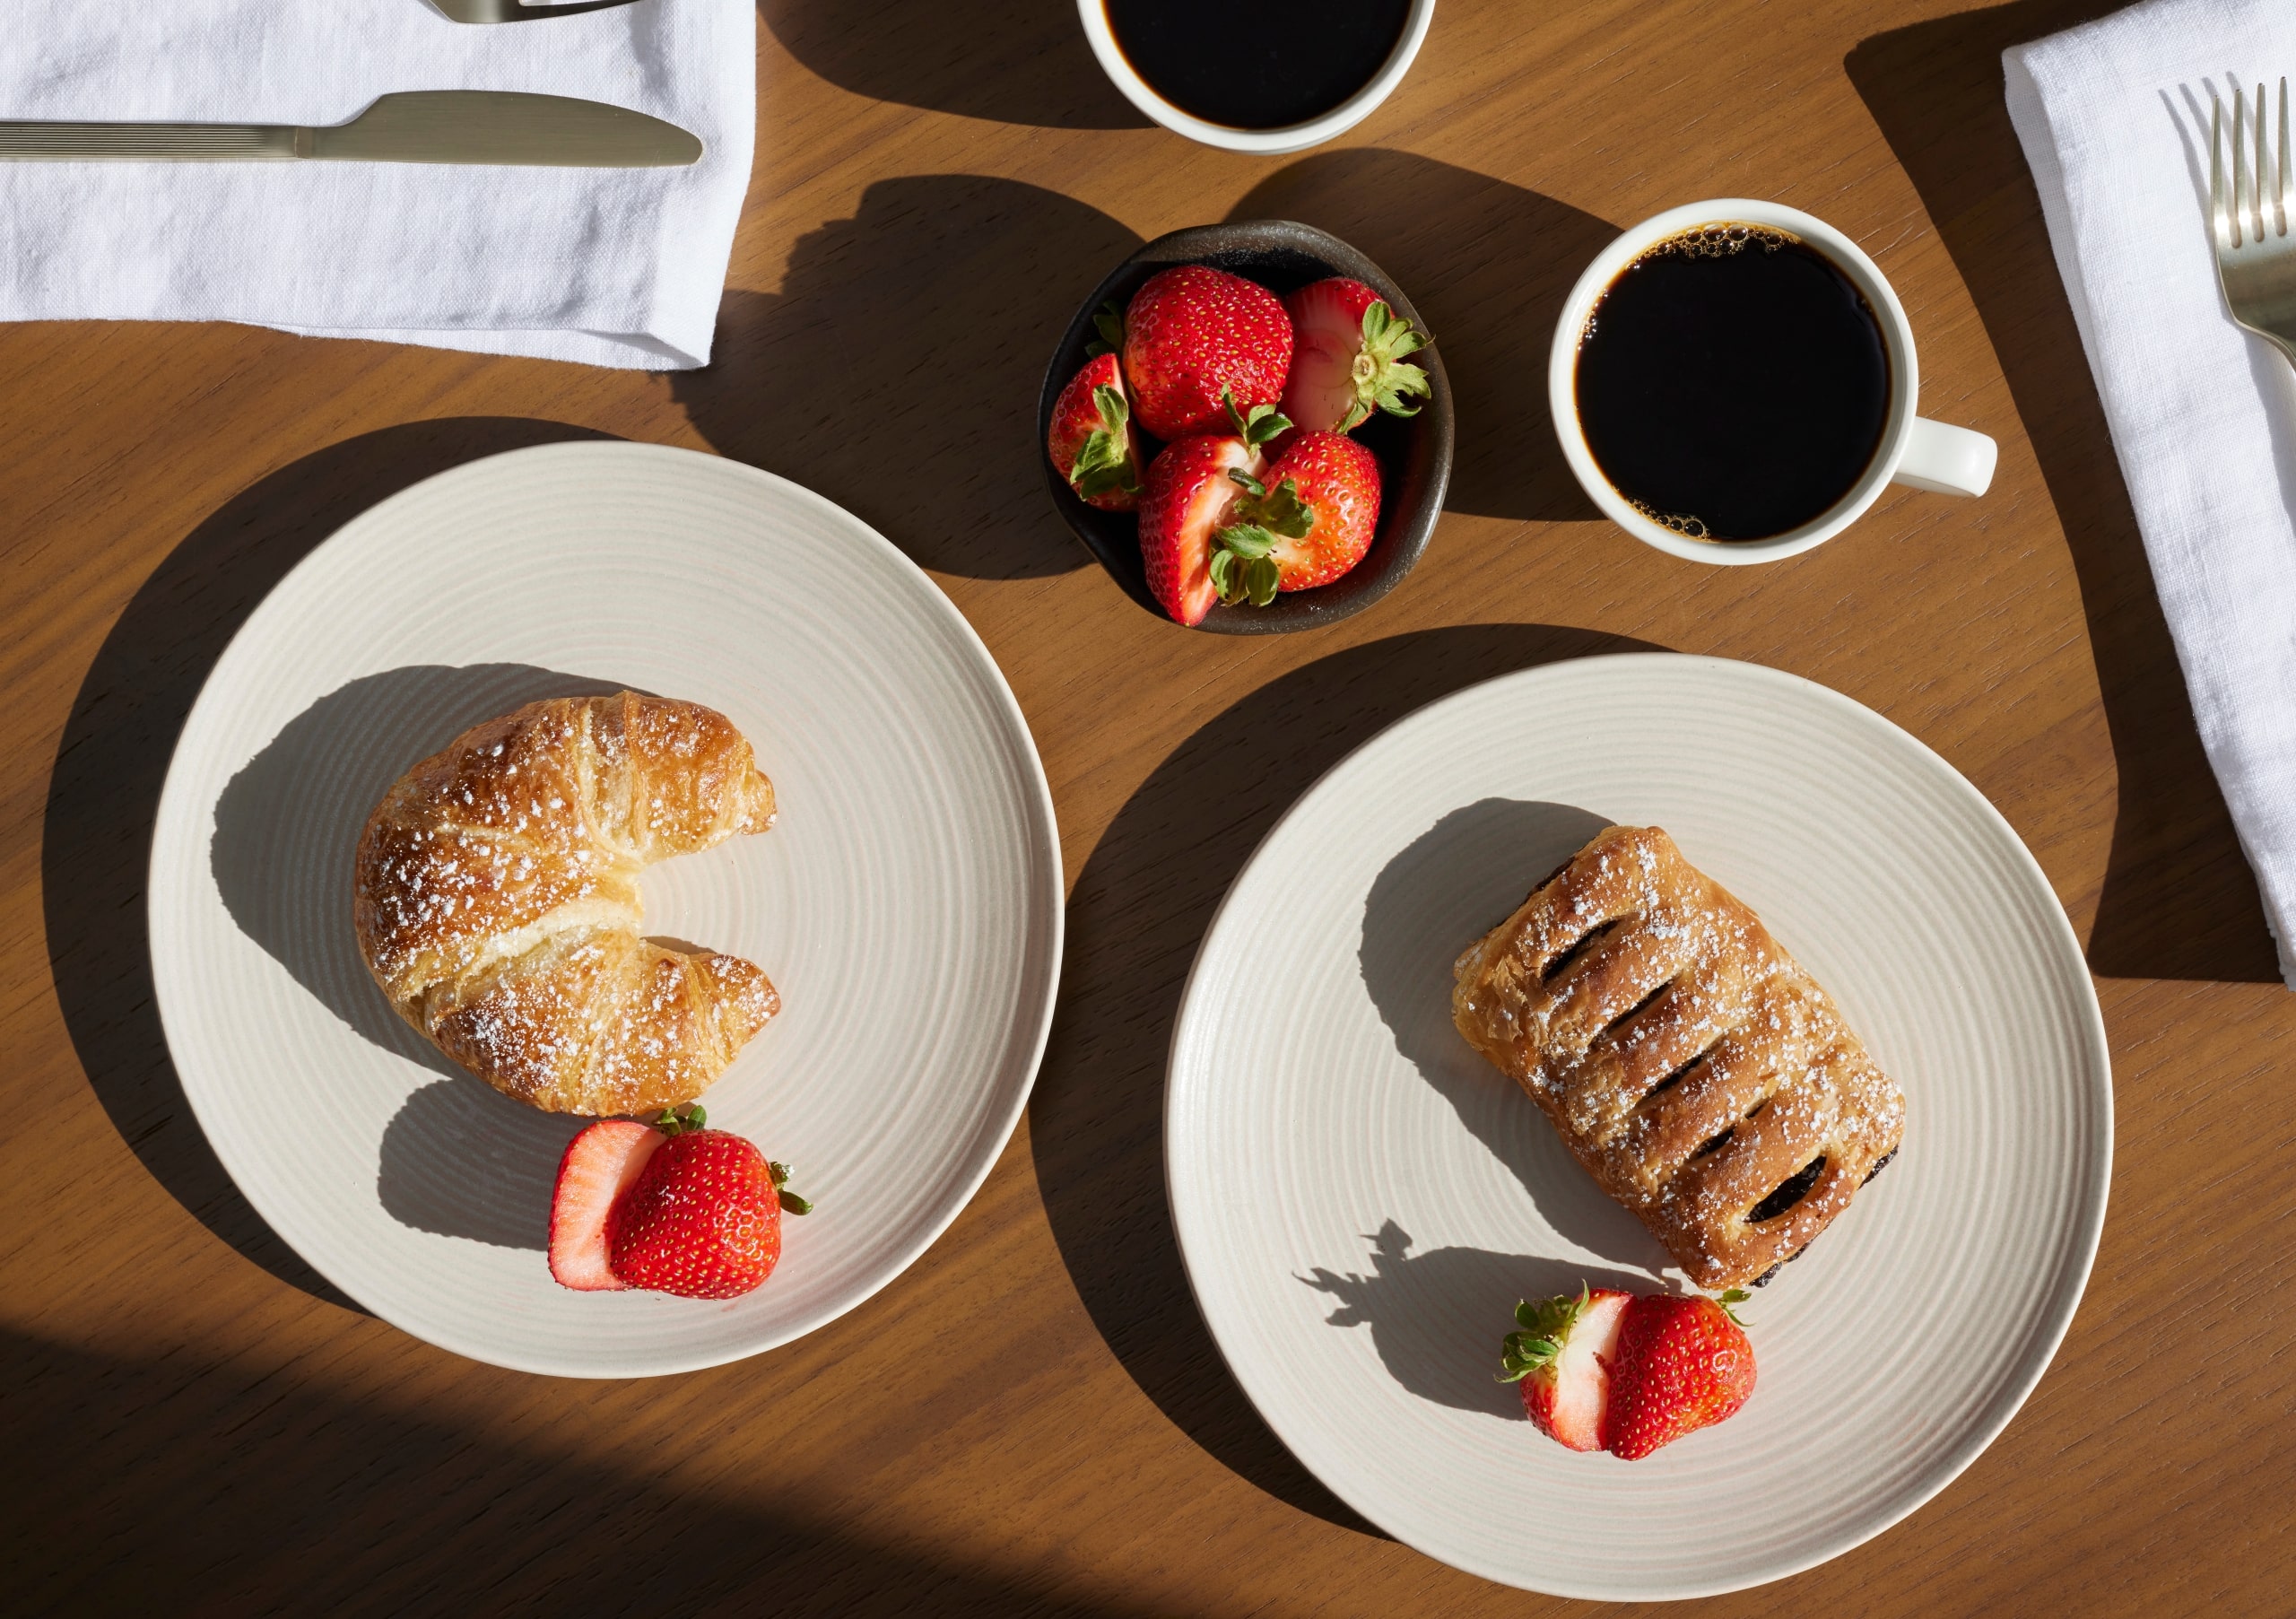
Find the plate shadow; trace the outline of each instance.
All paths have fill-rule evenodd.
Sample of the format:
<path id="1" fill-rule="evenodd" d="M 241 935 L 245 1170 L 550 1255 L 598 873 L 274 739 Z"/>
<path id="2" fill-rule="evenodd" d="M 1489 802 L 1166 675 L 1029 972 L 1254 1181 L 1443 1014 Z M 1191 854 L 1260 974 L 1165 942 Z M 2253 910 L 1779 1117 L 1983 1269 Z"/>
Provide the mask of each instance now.
<path id="1" fill-rule="evenodd" d="M 1577 1293 L 1581 1285 L 1639 1293 L 1652 1292 L 1652 1276 L 1643 1273 L 1609 1270 L 1565 1260 L 1449 1246 L 1411 1254 L 1413 1239 L 1391 1217 L 1365 1240 L 1372 1244 L 1370 1274 L 1336 1273 L 1319 1266 L 1300 1280 L 1335 1301 L 1326 1324 L 1344 1329 L 1369 1324 L 1381 1363 L 1407 1392 L 1439 1405 L 1525 1421 L 1519 1390 L 1496 1380 L 1501 1339 L 1515 1327 L 1511 1310 L 1516 1301 Z"/>
<path id="2" fill-rule="evenodd" d="M 698 431 L 719 452 L 795 479 L 860 516 L 926 568 L 970 578 L 1009 579 L 1063 574 L 1092 563 L 1048 499 L 1035 421 L 1043 357 L 1055 350 L 1074 307 L 1142 239 L 1091 206 L 1031 185 L 971 174 L 883 179 L 866 188 L 852 219 L 831 221 L 797 240 L 777 292 L 728 290 L 721 306 L 712 365 L 672 375 L 671 388 Z M 835 8 L 819 9 L 821 27 L 850 30 Z"/>
<path id="3" fill-rule="evenodd" d="M 1848 76 L 1912 183 L 1968 289 L 1999 361 L 2060 520 L 2077 579 L 2119 780 L 2111 849 L 2086 952 L 2090 966 L 2100 976 L 2275 982 L 2281 978 L 2250 870 L 2198 737 L 2184 682 L 2030 174 L 2004 100 L 2002 50 L 2118 9 L 2121 0 L 2020 0 L 1880 33 L 1859 43 L 1844 59 Z"/>
<path id="4" fill-rule="evenodd" d="M 378 1173 L 378 1196 L 387 1213 L 413 1228 L 517 1248 L 545 1248 L 551 1189 L 560 1155 L 585 1120 L 544 1113 L 509 1100 L 456 1066 L 396 1013 L 367 971 L 352 927 L 351 897 L 354 850 L 369 814 L 402 773 L 473 725 L 544 697 L 611 694 L 625 686 L 521 664 L 412 666 L 360 678 L 321 698 L 292 720 L 227 783 L 215 805 L 210 863 L 220 895 L 234 921 L 318 1001 L 368 1041 L 442 1075 L 443 1083 L 416 1089 L 385 1130 Z"/>
<path id="5" fill-rule="evenodd" d="M 1483 175 L 1410 153 L 1376 149 L 1352 149 L 1309 155 L 1268 176 L 1230 211 L 1231 220 L 1274 217 L 1297 220 L 1333 232 L 1378 263 L 1421 310 L 1447 369 L 1455 400 L 1457 438 L 1446 509 L 1521 520 L 1601 520 L 1561 456 L 1547 400 L 1547 366 L 1554 327 L 1570 289 L 1597 252 L 1620 233 L 1617 227 L 1558 200 Z"/>
<path id="6" fill-rule="evenodd" d="M 1479 1141 L 1514 1174 L 1557 1235 L 1599 1258 L 1641 1272 L 1635 1284 L 1644 1289 L 1671 1263 L 1663 1248 L 1631 1214 L 1606 1195 L 1576 1161 L 1535 1104 L 1465 1042 L 1451 1020 L 1452 963 L 1462 951 L 1510 914 L 1526 894 L 1611 822 L 1572 805 L 1491 798 L 1452 811 L 1396 855 L 1375 879 L 1365 903 L 1359 961 L 1366 990 L 1402 1054 Z"/>
<path id="7" fill-rule="evenodd" d="M 380 500 L 455 466 L 529 445 L 611 437 L 560 422 L 511 418 L 452 418 L 398 426 L 342 441 L 275 472 L 227 501 L 169 553 L 124 609 L 91 664 L 63 729 L 44 805 L 40 861 L 44 930 L 58 1003 L 77 1058 L 112 1127 L 170 1196 L 241 1256 L 312 1296 L 357 1310 L 267 1227 L 230 1181 L 194 1119 L 171 1063 L 155 1007 L 145 905 L 146 868 L 157 805 L 178 735 L 207 675 L 242 622 L 284 574 L 339 527 Z"/>
<path id="8" fill-rule="evenodd" d="M 1298 1509 L 1367 1534 L 1378 1534 L 1309 1474 L 1274 1438 L 1231 1378 L 1196 1307 L 1171 1227 L 1165 1191 L 1162 1124 L 1165 1058 L 1182 987 L 1211 916 L 1263 833 L 1322 772 L 1383 727 L 1449 692 L 1515 670 L 1599 653 L 1658 649 L 1625 638 L 1555 625 L 1500 624 L 1430 629 L 1352 647 L 1294 669 L 1237 701 L 1177 747 L 1117 813 L 1077 879 L 1067 909 L 1067 948 L 1060 1003 L 1031 1106 L 1030 1144 L 1039 1189 L 1064 1264 L 1099 1332 L 1137 1385 L 1179 1430 L 1232 1472 Z"/>

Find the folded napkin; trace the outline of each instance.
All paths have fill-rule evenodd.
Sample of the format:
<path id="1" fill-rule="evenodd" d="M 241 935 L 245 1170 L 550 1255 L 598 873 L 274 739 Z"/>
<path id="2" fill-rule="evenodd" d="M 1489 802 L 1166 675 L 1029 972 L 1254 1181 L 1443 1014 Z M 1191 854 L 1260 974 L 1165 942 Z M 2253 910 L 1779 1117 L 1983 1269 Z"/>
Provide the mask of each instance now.
<path id="1" fill-rule="evenodd" d="M 2101 20 L 2005 53 L 2008 107 L 2039 187 L 2049 234 L 2094 376 L 2205 745 L 2257 881 L 2285 978 L 2296 981 L 2296 376 L 2276 349 L 2232 323 L 2218 286 L 2205 224 L 2212 98 L 2235 95 L 2227 71 L 2272 88 L 2274 123 L 2280 75 L 2296 76 L 2296 4 L 2288 0 L 2151 0 Z"/>
<path id="2" fill-rule="evenodd" d="M 619 170 L 316 163 L 0 163 L 0 318 L 222 319 L 292 330 L 662 370 L 706 364 L 754 142 L 753 0 L 647 0 L 614 10 L 507 25 L 459 25 L 418 0 L 9 0 L 0 34 L 0 118 L 317 124 L 345 122 L 387 91 L 461 88 L 526 91 L 596 100 L 644 111 L 692 131 L 708 149 L 691 168 Z"/>

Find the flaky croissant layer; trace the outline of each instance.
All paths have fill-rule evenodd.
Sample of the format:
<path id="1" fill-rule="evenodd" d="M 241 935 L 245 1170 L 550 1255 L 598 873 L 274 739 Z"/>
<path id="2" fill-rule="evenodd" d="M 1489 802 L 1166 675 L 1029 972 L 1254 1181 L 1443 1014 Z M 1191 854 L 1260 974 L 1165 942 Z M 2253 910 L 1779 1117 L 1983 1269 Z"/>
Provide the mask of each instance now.
<path id="1" fill-rule="evenodd" d="M 770 828 L 776 815 L 773 790 L 736 727 L 701 705 L 623 692 L 609 697 L 544 700 L 473 727 L 403 776 L 371 814 L 360 839 L 354 874 L 354 925 L 366 963 L 397 1011 L 456 1061 L 509 1095 L 549 1110 L 593 1115 L 647 1112 L 691 1100 L 713 1082 L 780 1004 L 761 970 L 737 956 L 681 950 L 644 938 L 637 875 L 648 864 Z"/>

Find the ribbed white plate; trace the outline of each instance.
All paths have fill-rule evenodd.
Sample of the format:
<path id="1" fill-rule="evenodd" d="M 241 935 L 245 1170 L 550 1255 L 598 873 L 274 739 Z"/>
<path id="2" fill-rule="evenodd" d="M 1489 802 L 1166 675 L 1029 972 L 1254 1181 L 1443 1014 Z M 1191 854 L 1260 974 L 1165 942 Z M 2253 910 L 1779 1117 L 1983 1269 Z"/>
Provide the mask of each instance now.
<path id="1" fill-rule="evenodd" d="M 901 1273 L 948 1225 L 984 1179 L 1025 1104 L 1048 1026 L 1061 949 L 1063 887 L 1051 799 L 1025 722 L 987 649 L 927 577 L 860 520 L 795 484 L 735 462 L 657 446 L 581 443 L 520 450 L 446 473 L 376 506 L 311 553 L 250 617 L 210 677 L 180 739 L 157 816 L 149 918 L 160 1008 L 184 1088 L 220 1159 L 258 1212 L 320 1272 L 374 1313 L 446 1349 L 511 1368 L 577 1376 L 648 1375 L 712 1365 L 786 1343 L 849 1310 Z M 396 1018 L 364 971 L 350 924 L 350 858 L 364 816 L 398 774 L 468 725 L 541 695 L 629 687 L 712 705 L 742 727 L 776 784 L 781 817 L 773 831 L 652 868 L 643 880 L 649 932 L 735 952 L 765 967 L 786 1005 L 705 1098 L 713 1119 L 793 1164 L 817 1212 L 787 1223 L 784 1259 L 763 1289 L 730 1302 L 561 1290 L 542 1253 L 556 1158 L 578 1123 L 511 1103 L 448 1063 Z"/>
<path id="2" fill-rule="evenodd" d="M 1167 1104 L 1168 1190 L 1198 1302 L 1237 1379 L 1281 1438 L 1339 1497 L 1397 1537 L 1469 1572 L 1540 1591 L 1597 1599 L 1671 1598 L 1742 1589 L 1816 1564 L 1880 1532 L 1943 1488 L 1999 1432 L 2042 1373 L 2078 1302 L 2101 1226 L 2109 1181 L 2112 1101 L 2105 1033 L 2081 952 L 2046 879 L 2009 825 L 1952 768 L 1901 730 L 1847 698 L 1787 675 L 1725 660 L 1644 654 L 1563 664 L 1491 681 L 1431 706 L 1371 740 L 1312 788 L 1268 837 L 1230 892 L 1199 953 L 1174 1034 Z M 1842 1217 L 1747 1306 L 1760 1381 L 1740 1415 L 1635 1463 L 1567 1451 L 1535 1432 L 1493 1371 L 1516 1300 L 1605 1283 L 1649 1289 L 1666 1269 L 1665 1253 L 1578 1168 L 1535 1107 L 1460 1040 L 1448 1017 L 1451 961 L 1605 822 L 1664 825 L 1692 860 L 1747 901 L 1839 1003 L 1909 1101 L 1902 1153 Z"/>

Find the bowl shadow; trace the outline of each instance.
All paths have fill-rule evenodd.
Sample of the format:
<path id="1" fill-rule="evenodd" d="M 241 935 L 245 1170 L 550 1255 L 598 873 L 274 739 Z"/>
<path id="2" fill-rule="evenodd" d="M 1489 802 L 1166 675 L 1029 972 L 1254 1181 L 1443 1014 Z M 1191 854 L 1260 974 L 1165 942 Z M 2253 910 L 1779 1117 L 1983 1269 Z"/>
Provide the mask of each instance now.
<path id="1" fill-rule="evenodd" d="M 1193 1441 L 1238 1475 L 1300 1510 L 1365 1533 L 1378 1533 L 1332 1495 L 1274 1438 L 1229 1373 L 1196 1309 L 1174 1236 L 1165 1192 L 1162 1117 L 1166 1052 L 1182 988 L 1210 917 L 1262 835 L 1315 779 L 1375 732 L 1436 698 L 1498 675 L 1569 658 L 1655 648 L 1625 638 L 1557 625 L 1500 624 L 1427 629 L 1345 648 L 1292 670 L 1234 703 L 1177 747 L 1118 810 L 1076 880 L 1067 909 L 1067 945 L 1060 1004 L 1031 1105 L 1029 1141 L 1039 1190 L 1063 1263 L 1101 1336 L 1140 1388 Z"/>
<path id="2" fill-rule="evenodd" d="M 230 1180 L 191 1115 L 156 1012 L 146 910 L 147 865 L 158 804 L 178 736 L 210 671 L 248 616 L 283 576 L 338 527 L 373 504 L 438 473 L 494 454 L 544 443 L 611 437 L 559 422 L 513 418 L 453 418 L 400 425 L 344 440 L 291 463 L 226 501 L 170 552 L 124 608 L 89 666 L 62 730 L 44 807 L 40 861 L 43 928 L 59 1008 L 80 1065 L 114 1129 L 167 1194 L 238 1254 L 305 1293 L 352 1310 L 360 1308 L 321 1277 L 266 1225 Z"/>
<path id="3" fill-rule="evenodd" d="M 1377 876 L 1366 898 L 1359 958 L 1364 986 L 1399 1051 L 1451 1108 L 1470 1133 L 1510 1171 L 1558 1236 L 1599 1258 L 1639 1272 L 1637 1285 L 1646 1290 L 1671 1262 L 1660 1243 L 1578 1165 L 1544 1116 L 1520 1089 L 1469 1047 L 1451 1022 L 1452 963 L 1461 952 L 1513 912 L 1523 898 L 1611 822 L 1571 805 L 1490 798 L 1451 811 L 1396 855 Z"/>
<path id="4" fill-rule="evenodd" d="M 1522 1421 L 1526 1415 L 1517 1387 L 1496 1380 L 1500 1341 L 1515 1327 L 1510 1312 L 1514 1302 L 1577 1293 L 1581 1286 L 1642 1293 L 1653 1291 L 1650 1275 L 1587 1266 L 1579 1262 L 1461 1247 L 1439 1248 L 1413 1255 L 1413 1237 L 1391 1217 L 1364 1240 L 1371 1244 L 1371 1271 L 1338 1273 L 1318 1266 L 1299 1280 L 1334 1301 L 1326 1324 L 1340 1328 L 1370 1326 L 1376 1353 L 1395 1381 L 1416 1397 L 1442 1406 Z"/>
<path id="5" fill-rule="evenodd" d="M 871 183 L 849 219 L 831 221 L 798 239 L 776 292 L 728 290 L 721 305 L 712 364 L 672 375 L 670 387 L 697 431 L 718 452 L 794 479 L 861 517 L 928 570 L 996 580 L 1065 574 L 1087 564 L 1041 496 L 1043 446 L 1033 424 L 1040 361 L 1100 267 L 1136 248 L 1140 237 L 1088 205 L 1020 181 L 962 174 L 906 177 Z"/>
<path id="6" fill-rule="evenodd" d="M 563 1147 L 587 1120 L 543 1112 L 508 1099 L 454 1064 L 395 1012 L 367 970 L 352 927 L 351 896 L 354 849 L 368 815 L 403 772 L 473 725 L 544 697 L 613 694 L 625 686 L 519 664 L 412 666 L 360 678 L 321 698 L 292 720 L 228 781 L 215 805 L 210 864 L 221 899 L 236 924 L 318 1001 L 366 1040 L 442 1077 L 413 1092 L 382 1136 L 376 1191 L 385 1209 L 403 1225 L 514 1248 L 545 1248 L 551 1188 Z"/>
<path id="7" fill-rule="evenodd" d="M 2099 976 L 2276 982 L 2281 976 L 2253 877 L 2197 733 L 2189 699 L 2021 144 L 2008 117 L 2001 83 L 2003 50 L 2117 9 L 2120 0 L 2020 0 L 1883 32 L 1863 40 L 1844 58 L 1847 74 L 1916 189 L 1968 290 L 2003 370 L 2059 519 L 2075 573 L 2119 783 L 2111 845 L 2086 949 L 2090 966 Z"/>

